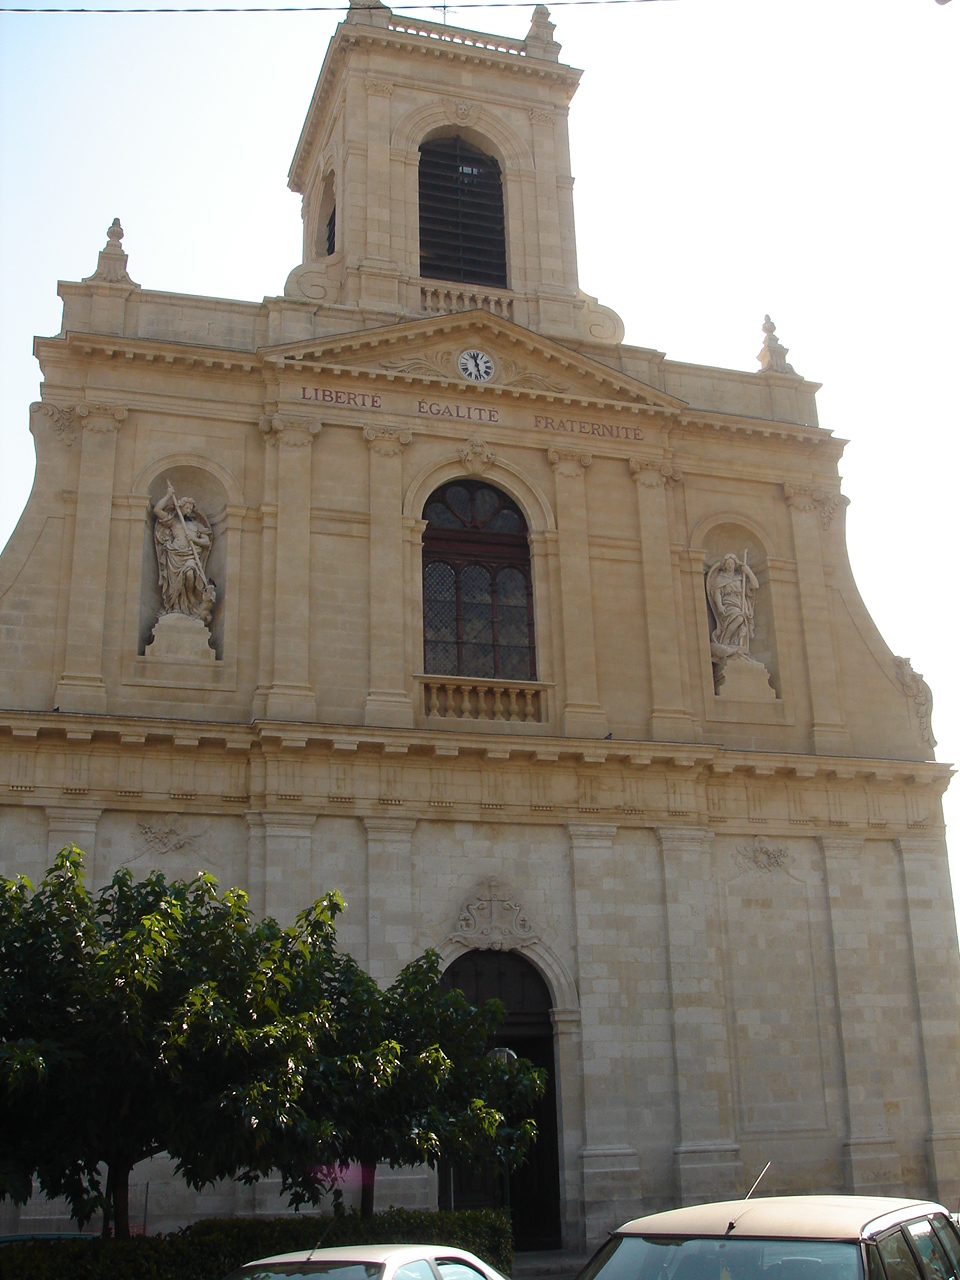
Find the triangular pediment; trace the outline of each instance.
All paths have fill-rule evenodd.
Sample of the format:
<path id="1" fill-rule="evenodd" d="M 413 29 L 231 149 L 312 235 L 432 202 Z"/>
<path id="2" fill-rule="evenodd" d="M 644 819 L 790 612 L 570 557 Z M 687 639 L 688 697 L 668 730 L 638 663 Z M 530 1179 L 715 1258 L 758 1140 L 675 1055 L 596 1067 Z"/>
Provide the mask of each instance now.
<path id="1" fill-rule="evenodd" d="M 382 328 L 369 329 L 261 349 L 260 356 L 266 362 L 284 368 L 370 373 L 372 377 L 441 386 L 482 386 L 498 394 L 589 404 L 619 403 L 676 413 L 686 407 L 683 401 L 505 319 L 480 310 L 475 310 L 414 320 Z M 493 367 L 487 381 L 473 382 L 461 373 L 458 362 L 463 351 L 476 350 L 488 355 Z"/>

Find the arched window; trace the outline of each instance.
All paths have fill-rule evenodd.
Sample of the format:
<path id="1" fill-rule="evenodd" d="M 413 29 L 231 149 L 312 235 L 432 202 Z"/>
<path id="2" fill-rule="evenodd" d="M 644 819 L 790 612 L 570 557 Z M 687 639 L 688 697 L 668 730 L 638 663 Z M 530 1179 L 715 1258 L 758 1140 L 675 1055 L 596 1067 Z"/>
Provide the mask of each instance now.
<path id="1" fill-rule="evenodd" d="M 496 160 L 466 143 L 459 137 L 431 140 L 420 145 L 419 181 L 420 277 L 483 284 L 499 288 L 507 288 L 503 197 L 500 169 Z"/>
<path id="2" fill-rule="evenodd" d="M 425 674 L 498 677 L 503 680 L 536 680 L 536 666 L 531 571 L 526 521 L 516 504 L 499 490 L 475 480 L 458 480 L 440 487 L 428 499 L 423 513 L 427 523 L 423 541 L 424 664 Z"/>

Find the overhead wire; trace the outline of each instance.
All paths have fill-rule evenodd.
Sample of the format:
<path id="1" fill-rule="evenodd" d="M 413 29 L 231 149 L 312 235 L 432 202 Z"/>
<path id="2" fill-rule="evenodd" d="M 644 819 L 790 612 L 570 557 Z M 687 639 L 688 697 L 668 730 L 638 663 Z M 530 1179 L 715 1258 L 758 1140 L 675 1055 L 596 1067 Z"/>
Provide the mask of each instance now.
<path id="1" fill-rule="evenodd" d="M 13 14 L 95 14 L 245 14 L 347 12 L 352 7 L 346 3 L 335 4 L 231 6 L 217 5 L 159 6 L 0 6 L 0 13 Z M 396 12 L 416 12 L 431 11 L 451 13 L 462 10 L 488 9 L 530 8 L 534 0 L 463 0 L 456 4 L 431 3 L 411 5 L 393 5 L 392 10 Z M 550 8 L 575 6 L 624 5 L 673 2 L 673 0 L 551 0 Z"/>

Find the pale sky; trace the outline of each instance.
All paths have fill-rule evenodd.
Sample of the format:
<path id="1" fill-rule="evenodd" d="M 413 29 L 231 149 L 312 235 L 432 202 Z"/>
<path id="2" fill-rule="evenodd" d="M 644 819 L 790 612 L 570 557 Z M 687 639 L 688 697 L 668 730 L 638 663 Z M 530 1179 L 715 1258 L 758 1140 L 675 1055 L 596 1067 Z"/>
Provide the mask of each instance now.
<path id="1" fill-rule="evenodd" d="M 938 760 L 960 761 L 960 557 L 957 552 L 960 247 L 958 228 L 960 1 L 940 6 L 933 0 L 656 0 L 650 3 L 553 8 L 563 59 L 585 70 L 570 116 L 581 286 L 624 317 L 627 342 L 660 349 L 675 359 L 754 370 L 764 312 L 770 312 L 796 371 L 824 384 L 818 398 L 821 426 L 850 441 L 841 463 L 851 561 L 863 598 L 893 652 L 910 658 L 932 687 Z M 61 327 L 56 282 L 91 274 L 112 217 L 122 219 L 131 276 L 144 287 L 255 300 L 282 293 L 285 276 L 301 259 L 300 199 L 286 189 L 286 172 L 337 14 L 264 15 L 0 15 L 0 545 L 7 539 L 29 494 L 35 461 L 27 407 L 38 395 L 39 369 L 31 354 L 32 337 Z M 449 10 L 451 23 L 522 37 L 533 7 Z M 960 890 L 960 780 L 946 802 L 955 886 Z"/>

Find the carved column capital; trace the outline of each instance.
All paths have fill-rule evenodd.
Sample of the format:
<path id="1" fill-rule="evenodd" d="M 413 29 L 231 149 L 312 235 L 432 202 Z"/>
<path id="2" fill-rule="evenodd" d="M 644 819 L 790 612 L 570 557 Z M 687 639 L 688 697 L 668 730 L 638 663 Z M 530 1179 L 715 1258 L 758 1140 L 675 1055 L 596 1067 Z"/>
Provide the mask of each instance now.
<path id="1" fill-rule="evenodd" d="M 548 127 L 552 127 L 554 123 L 554 112 L 547 110 L 534 108 L 529 110 L 529 116 L 533 124 Z"/>
<path id="2" fill-rule="evenodd" d="M 488 447 L 483 439 L 479 437 L 472 437 L 466 444 L 458 450 L 458 455 L 466 471 L 471 475 L 479 475 L 486 471 L 491 465 L 497 461 L 496 456 Z"/>
<path id="3" fill-rule="evenodd" d="M 789 508 L 805 512 L 818 511 L 822 528 L 828 529 L 837 510 L 849 502 L 838 490 L 832 491 L 816 485 L 785 481 L 782 486 Z"/>
<path id="4" fill-rule="evenodd" d="M 682 471 L 667 460 L 654 461 L 638 458 L 629 458 L 629 467 L 634 481 L 639 485 L 649 488 L 657 488 L 680 483 L 682 479 Z"/>
<path id="5" fill-rule="evenodd" d="M 366 426 L 363 432 L 363 437 L 371 451 L 383 457 L 392 457 L 399 456 L 403 447 L 412 441 L 412 432 L 408 429 Z"/>
<path id="6" fill-rule="evenodd" d="M 559 449 L 551 446 L 547 451 L 548 460 L 553 470 L 558 474 L 567 478 L 577 478 L 583 475 L 584 470 L 592 464 L 592 456 L 588 453 L 570 449 Z"/>
<path id="7" fill-rule="evenodd" d="M 127 417 L 127 409 L 121 406 L 92 402 L 85 402 L 76 406 L 74 411 L 83 431 L 98 434 L 104 434 L 118 431 L 121 424 Z"/>
<path id="8" fill-rule="evenodd" d="M 390 97 L 393 91 L 393 85 L 389 80 L 371 77 L 367 77 L 364 82 L 365 90 L 369 96 Z"/>
<path id="9" fill-rule="evenodd" d="M 276 413 L 260 415 L 259 427 L 266 443 L 275 446 L 279 445 L 288 448 L 304 448 L 311 444 L 314 436 L 319 435 L 322 429 L 321 423 L 313 420 L 293 418 Z"/>

